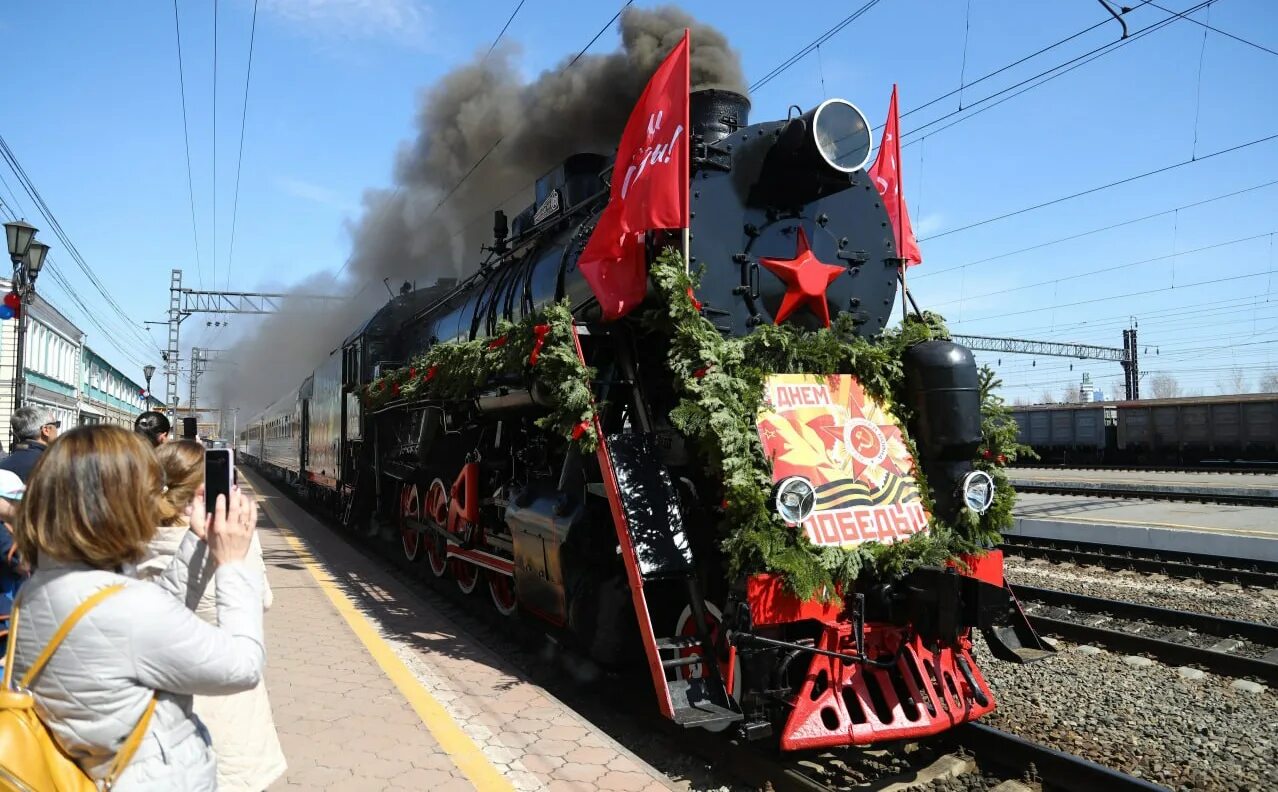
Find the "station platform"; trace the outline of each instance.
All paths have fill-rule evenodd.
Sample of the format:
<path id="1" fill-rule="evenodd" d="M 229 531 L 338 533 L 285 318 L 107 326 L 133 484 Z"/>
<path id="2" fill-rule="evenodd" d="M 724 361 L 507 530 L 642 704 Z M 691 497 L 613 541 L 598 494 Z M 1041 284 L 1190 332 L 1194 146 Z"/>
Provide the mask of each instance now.
<path id="1" fill-rule="evenodd" d="M 267 683 L 275 721 L 289 769 L 270 789 L 345 790 L 533 790 L 568 791 L 605 790 L 654 792 L 676 788 L 666 777 L 504 662 L 425 600 L 312 517 L 255 473 L 241 469 L 240 483 L 259 498 L 259 532 L 275 602 L 266 615 Z"/>
<path id="2" fill-rule="evenodd" d="M 1085 489 L 1124 490 L 1181 493 L 1201 493 L 1278 498 L 1278 474 L 1205 473 L 1197 472 L 1120 470 L 1010 467 L 1006 471 L 1011 484 L 1064 485 Z"/>
<path id="3" fill-rule="evenodd" d="M 1240 506 L 1186 502 L 1129 500 L 1084 496 L 1065 496 L 1031 493 L 1018 493 L 1014 510 L 1015 526 L 1006 533 L 1057 539 L 1072 539 L 1085 542 L 1122 545 L 1159 550 L 1201 553 L 1236 558 L 1278 561 L 1278 524 L 1273 507 Z"/>

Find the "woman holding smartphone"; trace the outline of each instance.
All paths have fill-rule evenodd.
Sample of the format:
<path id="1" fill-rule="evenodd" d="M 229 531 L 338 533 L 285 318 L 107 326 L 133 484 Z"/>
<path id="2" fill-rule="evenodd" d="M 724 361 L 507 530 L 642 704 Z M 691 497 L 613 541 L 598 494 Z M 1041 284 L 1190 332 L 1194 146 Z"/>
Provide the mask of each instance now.
<path id="1" fill-rule="evenodd" d="M 209 730 L 216 759 L 218 789 L 232 792 L 243 790 L 256 792 L 268 788 L 287 768 L 273 720 L 264 678 L 253 689 L 229 696 L 195 696 L 193 709 Z M 159 446 L 156 451 L 167 485 L 158 503 L 160 526 L 148 546 L 146 556 L 135 570 L 140 579 L 159 577 L 169 565 L 189 530 L 191 501 L 198 489 L 205 484 L 205 449 L 192 440 L 180 440 Z M 215 588 L 211 583 L 216 566 L 208 557 L 191 562 L 184 603 L 207 623 L 218 624 Z M 265 575 L 265 567 L 260 542 L 255 531 L 245 562 L 263 575 L 262 608 L 270 608 L 273 596 Z"/>
<path id="2" fill-rule="evenodd" d="M 243 562 L 253 541 L 257 505 L 238 490 L 216 500 L 215 514 L 207 517 L 203 491 L 191 493 L 181 510 L 191 509 L 191 527 L 156 584 L 140 582 L 119 572 L 141 559 L 155 532 L 164 479 L 154 452 L 140 435 L 116 426 L 98 425 L 74 428 L 49 446 L 35 465 L 23 497 L 15 535 L 20 553 L 36 570 L 18 594 L 16 628 L 11 637 L 15 675 L 33 695 L 38 714 L 60 746 L 91 778 L 120 792 L 204 792 L 216 789 L 216 765 L 207 732 L 191 711 L 191 696 L 227 695 L 252 689 L 259 683 L 265 660 L 261 606 L 262 576 L 259 568 Z M 217 608 L 216 626 L 206 623 L 175 599 L 187 590 L 188 576 L 213 558 Z M 35 662 L 73 614 L 83 615 L 41 667 Z M 137 751 L 120 752 L 127 740 Z"/>

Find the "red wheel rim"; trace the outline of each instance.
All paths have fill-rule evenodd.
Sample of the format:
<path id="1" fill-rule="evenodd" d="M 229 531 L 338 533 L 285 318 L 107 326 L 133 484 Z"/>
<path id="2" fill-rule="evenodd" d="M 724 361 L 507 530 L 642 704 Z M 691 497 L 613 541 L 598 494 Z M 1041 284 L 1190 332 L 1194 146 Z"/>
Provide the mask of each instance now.
<path id="1" fill-rule="evenodd" d="M 507 616 L 513 615 L 517 611 L 518 603 L 515 594 L 512 577 L 492 571 L 486 573 L 490 593 L 494 606 L 500 614 Z"/>
<path id="2" fill-rule="evenodd" d="M 463 593 L 470 594 L 476 588 L 479 578 L 479 569 L 474 565 L 460 558 L 454 558 L 451 562 L 453 574 L 457 581 L 459 587 Z"/>
<path id="3" fill-rule="evenodd" d="M 400 515 L 400 523 L 401 543 L 405 558 L 409 561 L 415 561 L 421 546 L 421 535 L 419 529 L 412 523 L 419 519 L 420 501 L 416 485 L 404 485 L 401 492 Z"/>
<path id="4" fill-rule="evenodd" d="M 423 519 L 427 524 L 444 530 L 448 512 L 448 499 L 447 490 L 441 479 L 436 478 L 432 481 L 423 506 Z M 442 577 L 448 572 L 447 542 L 437 531 L 425 537 L 427 560 L 432 573 L 437 577 Z"/>

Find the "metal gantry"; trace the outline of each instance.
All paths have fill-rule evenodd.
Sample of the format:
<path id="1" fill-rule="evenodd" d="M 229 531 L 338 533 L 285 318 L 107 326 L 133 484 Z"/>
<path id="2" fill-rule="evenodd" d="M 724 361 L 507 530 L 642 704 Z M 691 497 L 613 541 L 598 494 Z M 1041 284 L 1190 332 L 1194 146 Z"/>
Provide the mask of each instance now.
<path id="1" fill-rule="evenodd" d="M 183 320 L 196 313 L 261 315 L 282 312 L 286 302 L 301 301 L 305 302 L 337 300 L 343 298 L 332 296 L 273 293 L 193 290 L 182 287 L 182 269 L 171 270 L 170 301 L 168 316 L 168 347 L 165 355 L 166 405 L 171 418 L 176 416 L 179 401 L 178 392 L 180 325 Z M 197 366 L 193 364 L 191 387 L 192 403 L 196 395 Z M 208 353 L 214 350 L 200 350 Z"/>
<path id="2" fill-rule="evenodd" d="M 950 338 L 955 342 L 976 350 L 1016 354 L 1024 354 L 1100 360 L 1120 363 L 1124 371 L 1126 399 L 1130 400 L 1139 399 L 1139 384 L 1138 351 L 1136 343 L 1136 328 L 1123 330 L 1124 347 L 1120 348 L 1076 343 L 1046 341 L 1001 337 L 954 335 Z"/>
<path id="3" fill-rule="evenodd" d="M 226 350 L 192 347 L 191 354 L 191 367 L 189 380 L 190 386 L 188 408 L 193 412 L 198 410 L 198 383 L 201 375 L 207 371 L 209 363 L 221 361 L 221 356 Z"/>

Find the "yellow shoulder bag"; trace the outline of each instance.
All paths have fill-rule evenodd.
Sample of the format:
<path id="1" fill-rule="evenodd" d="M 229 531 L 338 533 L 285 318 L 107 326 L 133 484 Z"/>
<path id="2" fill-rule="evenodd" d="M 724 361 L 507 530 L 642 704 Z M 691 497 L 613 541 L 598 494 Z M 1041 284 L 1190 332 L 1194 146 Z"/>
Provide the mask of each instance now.
<path id="1" fill-rule="evenodd" d="M 98 591 L 77 607 L 62 624 L 22 678 L 17 688 L 12 683 L 19 610 L 16 601 L 13 608 L 0 697 L 0 792 L 95 792 L 100 788 L 109 790 L 134 755 L 145 734 L 157 701 L 152 698 L 140 720 L 121 746 L 106 778 L 99 786 L 63 751 L 36 712 L 34 698 L 28 688 L 78 621 L 100 602 L 122 590 L 124 585 L 115 585 Z"/>

